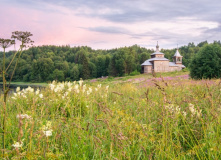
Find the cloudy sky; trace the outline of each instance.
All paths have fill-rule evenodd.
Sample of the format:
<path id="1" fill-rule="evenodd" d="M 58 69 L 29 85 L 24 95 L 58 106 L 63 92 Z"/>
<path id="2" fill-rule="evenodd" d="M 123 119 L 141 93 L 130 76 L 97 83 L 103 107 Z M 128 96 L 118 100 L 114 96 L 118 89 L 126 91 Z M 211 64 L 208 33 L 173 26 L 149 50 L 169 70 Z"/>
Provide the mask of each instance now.
<path id="1" fill-rule="evenodd" d="M 30 31 L 33 35 L 32 39 L 35 41 L 35 46 L 42 45 L 58 45 L 83 46 L 87 45 L 95 49 L 108 49 L 134 45 L 135 44 L 148 48 L 155 48 L 157 40 L 161 48 L 175 48 L 178 43 L 179 46 L 186 45 L 190 42 L 198 43 L 207 40 L 211 42 L 214 40 L 221 40 L 221 0 L 131 0 L 0 0 L 0 38 L 10 38 L 11 32 L 16 31 Z"/>

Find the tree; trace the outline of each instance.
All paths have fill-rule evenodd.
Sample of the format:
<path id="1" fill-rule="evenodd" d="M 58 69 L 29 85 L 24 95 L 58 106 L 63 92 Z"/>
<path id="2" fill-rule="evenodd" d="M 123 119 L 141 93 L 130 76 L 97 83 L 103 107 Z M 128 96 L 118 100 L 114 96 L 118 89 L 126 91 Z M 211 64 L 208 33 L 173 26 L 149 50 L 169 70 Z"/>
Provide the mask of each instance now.
<path id="1" fill-rule="evenodd" d="M 54 69 L 54 65 L 53 61 L 49 58 L 40 58 L 39 60 L 38 58 L 37 65 L 37 69 L 38 70 L 34 71 L 39 73 L 42 80 L 44 81 L 48 80 L 48 76 L 52 73 Z"/>
<path id="2" fill-rule="evenodd" d="M 97 69 L 95 64 L 91 62 L 89 62 L 90 78 L 96 78 L 97 76 Z"/>
<path id="3" fill-rule="evenodd" d="M 56 69 L 53 71 L 53 80 L 56 80 L 62 82 L 60 81 L 64 81 L 64 72 L 60 70 Z"/>
<path id="4" fill-rule="evenodd" d="M 203 79 L 220 78 L 221 76 L 221 47 L 217 44 L 210 44 L 208 45 L 204 45 L 197 54 L 192 60 L 189 67 L 190 69 L 190 76 L 195 79 Z"/>
<path id="5" fill-rule="evenodd" d="M 82 72 L 80 73 L 80 77 L 84 79 L 88 79 L 90 77 L 90 73 L 88 60 L 84 53 L 81 55 L 80 63 L 81 61 L 82 67 Z"/>
<path id="6" fill-rule="evenodd" d="M 104 76 L 105 68 L 105 59 L 104 58 L 100 56 L 100 57 L 97 58 L 97 62 L 96 66 L 97 70 L 97 77 L 99 77 Z"/>
<path id="7" fill-rule="evenodd" d="M 76 65 L 71 69 L 70 74 L 71 79 L 75 81 L 78 80 L 79 80 L 79 70 L 78 65 Z"/>

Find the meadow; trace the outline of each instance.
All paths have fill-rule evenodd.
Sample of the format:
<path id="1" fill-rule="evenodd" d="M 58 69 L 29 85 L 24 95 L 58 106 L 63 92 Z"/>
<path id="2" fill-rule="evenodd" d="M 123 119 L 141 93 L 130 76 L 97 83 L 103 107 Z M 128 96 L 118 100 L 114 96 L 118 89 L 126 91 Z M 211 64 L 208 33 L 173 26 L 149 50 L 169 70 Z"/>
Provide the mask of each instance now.
<path id="1" fill-rule="evenodd" d="M 150 75 L 140 75 L 131 77 L 111 78 L 104 78 L 85 81 L 81 80 L 77 82 L 65 82 L 59 83 L 54 81 L 43 88 L 35 90 L 31 87 L 22 90 L 18 87 L 15 93 L 9 96 L 7 101 L 6 130 L 6 150 L 4 150 L 4 155 L 5 159 L 93 159 L 112 159 L 116 160 L 127 159 L 133 160 L 140 159 L 221 159 L 221 79 L 203 80 L 193 80 L 189 78 L 188 73 L 184 72 L 175 72 L 173 73 L 165 73 L 154 78 Z M 1 96 L 0 106 L 1 116 L 1 121 L 3 118 L 3 97 Z M 3 150 L 0 156 L 3 159 Z"/>

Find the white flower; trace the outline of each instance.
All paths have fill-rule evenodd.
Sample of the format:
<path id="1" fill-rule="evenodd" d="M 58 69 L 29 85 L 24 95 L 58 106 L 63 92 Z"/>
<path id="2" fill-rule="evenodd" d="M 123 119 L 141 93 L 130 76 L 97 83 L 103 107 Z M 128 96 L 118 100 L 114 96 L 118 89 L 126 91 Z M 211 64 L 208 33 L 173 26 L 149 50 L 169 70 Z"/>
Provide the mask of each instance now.
<path id="1" fill-rule="evenodd" d="M 71 82 L 67 82 L 68 89 L 69 88 L 73 85 L 72 84 Z"/>
<path id="2" fill-rule="evenodd" d="M 90 95 L 88 94 L 92 93 L 92 88 L 89 88 L 87 92 L 87 95 Z"/>
<path id="3" fill-rule="evenodd" d="M 49 84 L 50 89 L 53 91 L 55 87 L 54 83 L 55 83 L 53 80 L 52 84 Z"/>
<path id="4" fill-rule="evenodd" d="M 77 85 L 75 85 L 74 88 L 76 90 L 78 90 L 79 86 Z"/>
<path id="5" fill-rule="evenodd" d="M 68 91 L 71 92 L 72 90 L 71 86 L 69 89 L 68 87 Z"/>
<path id="6" fill-rule="evenodd" d="M 39 94 L 39 97 L 42 98 L 43 98 L 43 94 Z"/>
<path id="7" fill-rule="evenodd" d="M 35 93 L 37 96 L 39 94 L 40 90 L 38 88 Z"/>
<path id="8" fill-rule="evenodd" d="M 20 91 L 20 87 L 17 87 L 16 90 L 16 92 L 19 92 Z"/>
<path id="9" fill-rule="evenodd" d="M 32 117 L 26 114 L 19 114 L 15 117 L 19 119 L 21 118 L 22 119 L 26 119 L 24 118 L 28 119 L 32 119 L 30 118 Z"/>
<path id="10" fill-rule="evenodd" d="M 83 91 L 82 89 L 83 93 L 84 93 L 87 87 L 86 88 L 86 84 L 84 85 L 83 86 Z"/>
<path id="11" fill-rule="evenodd" d="M 52 130 L 46 130 L 48 131 L 43 131 L 43 133 L 44 133 L 46 137 L 52 136 Z"/>
<path id="12" fill-rule="evenodd" d="M 193 104 L 190 103 L 189 106 L 189 110 L 191 111 L 192 115 L 195 115 L 196 111 Z"/>
<path id="13" fill-rule="evenodd" d="M 58 88 L 56 88 L 55 87 L 54 92 L 57 92 L 58 90 Z"/>
<path id="14" fill-rule="evenodd" d="M 80 80 L 79 83 L 80 86 L 82 86 L 83 82 L 83 80 Z"/>
<path id="15" fill-rule="evenodd" d="M 47 137 L 52 135 L 51 123 L 52 122 L 48 121 L 45 123 L 47 124 L 42 126 L 42 131 L 45 135 Z"/>
<path id="16" fill-rule="evenodd" d="M 101 88 L 101 84 L 100 84 L 96 87 Z"/>
<path id="17" fill-rule="evenodd" d="M 34 92 L 34 89 L 29 86 L 30 87 L 26 88 L 26 91 L 29 92 Z"/>
<path id="18" fill-rule="evenodd" d="M 23 142 L 19 143 L 20 142 L 13 142 L 15 143 L 11 145 L 15 148 L 21 148 L 23 146 Z"/>
<path id="19" fill-rule="evenodd" d="M 187 114 L 184 110 L 183 113 L 183 115 L 185 118 Z"/>
<path id="20" fill-rule="evenodd" d="M 110 85 L 106 86 L 106 89 L 108 92 L 109 86 Z"/>

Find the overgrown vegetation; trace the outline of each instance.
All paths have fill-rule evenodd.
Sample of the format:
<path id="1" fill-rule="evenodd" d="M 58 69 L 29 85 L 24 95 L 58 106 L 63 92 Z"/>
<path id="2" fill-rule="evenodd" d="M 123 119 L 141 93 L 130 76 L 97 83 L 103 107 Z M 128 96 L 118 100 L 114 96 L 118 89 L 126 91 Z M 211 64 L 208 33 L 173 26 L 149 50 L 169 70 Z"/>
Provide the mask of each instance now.
<path id="1" fill-rule="evenodd" d="M 12 34 L 11 38 L 15 39 L 14 40 L 10 39 L 6 39 L 0 38 L 0 47 L 3 48 L 3 53 L 2 64 L 0 67 L 0 75 L 2 76 L 3 94 L 3 104 L 1 108 L 2 110 L 0 118 L 1 118 L 0 127 L 2 135 L 2 145 L 3 157 L 4 159 L 6 145 L 6 141 L 5 143 L 7 132 L 7 117 L 6 119 L 7 111 L 7 96 L 10 89 L 10 84 L 13 77 L 18 63 L 21 56 L 23 49 L 29 44 L 34 42 L 29 37 L 33 35 L 29 32 L 15 31 L 16 32 L 12 32 Z M 6 63 L 5 63 L 7 59 L 6 58 L 5 54 L 6 48 L 10 47 L 11 45 L 15 44 L 15 40 L 17 40 L 21 42 L 21 44 L 19 50 L 13 54 L 12 58 L 6 66 Z M 10 78 L 8 84 L 7 82 L 7 78 L 9 74 L 8 71 L 11 67 L 12 72 L 10 74 Z M 12 66 L 13 61 L 15 63 L 13 67 Z"/>
<path id="2" fill-rule="evenodd" d="M 70 81 L 79 80 L 80 78 L 87 79 L 103 77 L 108 76 L 118 76 L 131 75 L 136 74 L 141 72 L 141 64 L 151 56 L 149 55 L 155 51 L 153 50 L 143 48 L 137 45 L 132 45 L 134 46 L 128 47 L 119 48 L 108 50 L 94 50 L 89 47 L 52 46 L 46 46 L 32 47 L 24 51 L 18 64 L 17 69 L 12 80 L 14 81 L 33 82 L 46 82 L 55 80 L 60 81 Z M 196 45 L 194 43 L 190 43 L 186 46 L 182 46 L 178 49 L 183 57 L 183 63 L 187 68 L 193 56 L 197 54 L 201 47 L 207 44 L 207 40 Z M 161 49 L 161 52 L 165 53 L 165 57 L 171 60 L 176 50 L 175 48 L 173 49 Z M 6 52 L 7 59 L 5 63 L 8 64 L 12 58 L 14 51 Z M 215 41 L 216 44 L 221 45 L 219 40 L 218 42 Z M 6 78 L 7 80 L 10 79 L 10 74 Z M 3 55 L 0 51 L 0 57 L 3 57 Z M 2 64 L 2 58 L 0 58 L 0 64 Z M 9 73 L 12 73 L 12 69 L 9 69 Z M 11 64 L 15 66 L 15 63 Z M 0 75 L 0 80 L 2 79 Z"/>
<path id="3" fill-rule="evenodd" d="M 118 81 L 88 82 L 86 83 L 82 81 L 72 83 L 68 82 L 64 83 L 58 83 L 54 82 L 44 89 L 36 90 L 29 88 L 23 90 L 17 89 L 16 93 L 11 96 L 7 105 L 8 114 L 7 115 L 7 133 L 5 157 L 9 159 L 221 159 L 220 129 L 221 117 L 221 80 L 203 80 L 199 81 L 188 79 L 188 75 L 179 76 L 158 78 L 139 78 L 129 79 L 125 81 Z"/>

